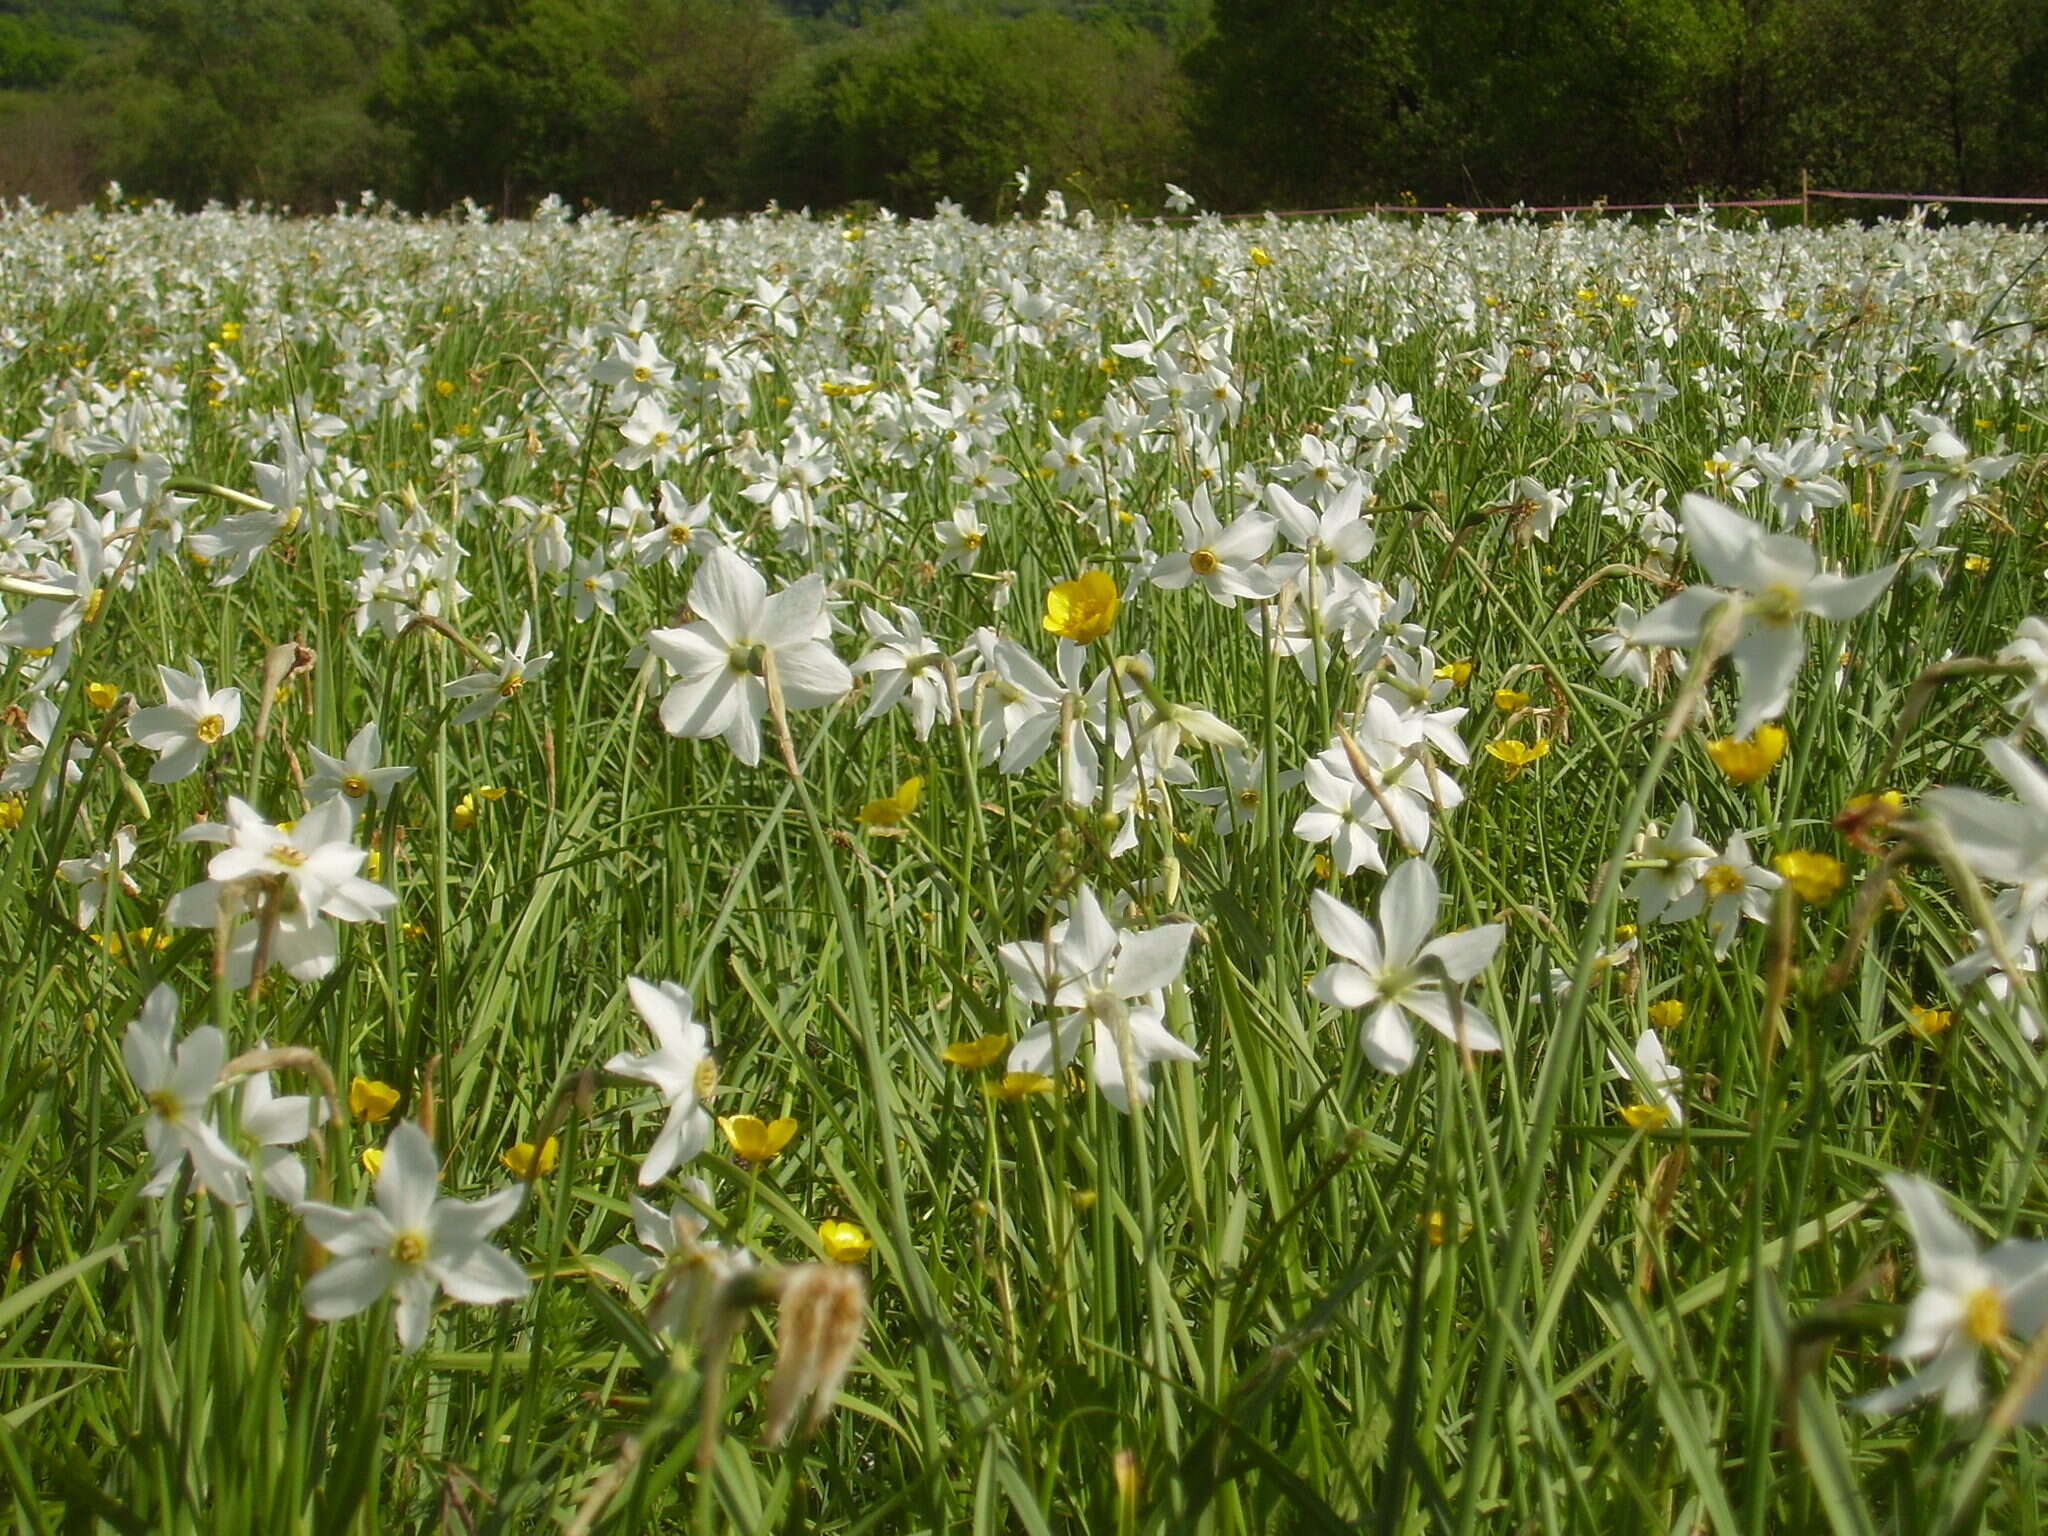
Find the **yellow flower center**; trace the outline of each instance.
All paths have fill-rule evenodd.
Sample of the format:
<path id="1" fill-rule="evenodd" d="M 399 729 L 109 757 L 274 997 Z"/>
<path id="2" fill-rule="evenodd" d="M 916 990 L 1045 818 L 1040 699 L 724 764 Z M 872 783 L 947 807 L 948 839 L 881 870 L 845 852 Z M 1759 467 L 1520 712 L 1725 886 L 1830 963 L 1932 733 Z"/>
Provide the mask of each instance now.
<path id="1" fill-rule="evenodd" d="M 699 1061 L 694 1074 L 694 1088 L 697 1099 L 701 1102 L 709 1100 L 715 1092 L 720 1077 L 716 1061 L 707 1056 Z"/>
<path id="2" fill-rule="evenodd" d="M 391 1246 L 390 1256 L 394 1263 L 407 1266 L 417 1265 L 427 1256 L 429 1244 L 425 1235 L 415 1231 L 406 1231 L 397 1235 Z"/>
<path id="3" fill-rule="evenodd" d="M 1964 1309 L 1964 1327 L 1969 1336 L 1981 1345 L 1989 1346 L 1999 1341 L 2006 1333 L 2005 1311 L 2001 1298 L 1993 1288 L 1987 1286 L 1979 1288 L 1970 1295 Z"/>
<path id="4" fill-rule="evenodd" d="M 1749 604 L 1750 611 L 1771 623 L 1780 625 L 1795 622 L 1799 616 L 1800 604 L 1798 591 L 1783 583 L 1772 583 L 1752 598 Z"/>
<path id="5" fill-rule="evenodd" d="M 344 777 L 341 782 L 341 788 L 344 794 L 354 799 L 361 799 L 368 792 L 369 783 L 363 775 L 351 774 Z"/>
<path id="6" fill-rule="evenodd" d="M 1716 897 L 1737 894 L 1746 889 L 1746 881 L 1743 875 L 1731 865 L 1723 863 L 1714 865 L 1707 870 L 1702 878 L 1702 884 Z"/>
<path id="7" fill-rule="evenodd" d="M 1196 574 L 1205 576 L 1213 573 L 1219 568 L 1219 562 L 1213 551 L 1207 548 L 1195 550 L 1190 556 L 1190 566 Z"/>
<path id="8" fill-rule="evenodd" d="M 146 1102 L 153 1111 L 164 1120 L 175 1122 L 182 1117 L 182 1102 L 167 1090 L 158 1090 L 146 1095 Z"/>
<path id="9" fill-rule="evenodd" d="M 523 688 L 525 680 L 523 676 L 515 673 L 504 680 L 497 690 L 500 697 L 510 698 L 519 693 Z"/>
<path id="10" fill-rule="evenodd" d="M 199 720 L 194 727 L 194 734 L 200 742 L 210 745 L 218 742 L 225 729 L 225 723 L 221 714 L 210 714 Z"/>
<path id="11" fill-rule="evenodd" d="M 1235 797 L 1236 802 L 1239 807 L 1246 810 L 1256 809 L 1261 801 L 1261 795 L 1258 789 L 1251 787 L 1246 787 L 1237 791 Z"/>
<path id="12" fill-rule="evenodd" d="M 268 851 L 268 856 L 274 861 L 293 867 L 302 866 L 306 861 L 306 854 L 295 846 L 285 842 L 280 842 L 272 845 Z"/>

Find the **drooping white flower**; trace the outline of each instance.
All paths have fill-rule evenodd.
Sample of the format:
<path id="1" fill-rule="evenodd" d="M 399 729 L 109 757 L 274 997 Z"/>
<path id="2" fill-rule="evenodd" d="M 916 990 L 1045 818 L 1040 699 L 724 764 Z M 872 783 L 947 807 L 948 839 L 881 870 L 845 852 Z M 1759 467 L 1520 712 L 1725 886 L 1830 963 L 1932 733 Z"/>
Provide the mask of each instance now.
<path id="1" fill-rule="evenodd" d="M 372 1205 L 351 1209 L 310 1202 L 296 1208 L 307 1229 L 331 1254 L 330 1261 L 305 1284 L 304 1303 L 309 1316 L 329 1322 L 361 1313 L 388 1295 L 396 1296 L 396 1330 L 401 1347 L 410 1353 L 425 1342 L 437 1291 L 466 1304 L 489 1305 L 521 1298 L 529 1288 L 524 1269 L 486 1240 L 519 1210 L 525 1188 L 516 1183 L 474 1203 L 439 1195 L 440 1160 L 426 1131 L 407 1121 L 391 1132 L 377 1174 Z"/>
<path id="2" fill-rule="evenodd" d="M 943 656 L 926 636 L 921 620 L 909 609 L 897 603 L 893 619 L 865 605 L 860 616 L 873 644 L 849 669 L 854 676 L 870 676 L 874 689 L 860 722 L 870 721 L 901 705 L 909 715 L 916 739 L 925 741 L 934 725 L 952 719 L 953 691 Z"/>
<path id="3" fill-rule="evenodd" d="M 2011 641 L 1998 653 L 1997 660 L 2002 664 L 2025 669 L 2020 691 L 2008 701 L 2007 709 L 2038 735 L 2048 741 L 2048 620 L 2038 616 L 2029 616 L 2021 620 Z"/>
<path id="4" fill-rule="evenodd" d="M 296 1206 L 305 1200 L 307 1185 L 305 1165 L 289 1149 L 304 1141 L 328 1121 L 328 1108 L 324 1098 L 306 1095 L 277 1095 L 272 1088 L 269 1071 L 256 1071 L 245 1077 L 238 1107 L 237 1125 L 243 1144 L 256 1147 L 255 1168 L 266 1192 L 287 1205 Z"/>
<path id="5" fill-rule="evenodd" d="M 717 1082 L 717 1066 L 710 1054 L 706 1028 L 694 1018 L 690 993 L 673 982 L 652 983 L 630 976 L 626 983 L 631 1003 L 655 1036 L 656 1050 L 644 1056 L 622 1051 L 605 1062 L 606 1071 L 654 1085 L 668 1110 L 666 1121 L 639 1168 L 638 1180 L 643 1186 L 657 1182 L 673 1168 L 696 1157 L 709 1142 L 713 1121 L 706 1103 Z"/>

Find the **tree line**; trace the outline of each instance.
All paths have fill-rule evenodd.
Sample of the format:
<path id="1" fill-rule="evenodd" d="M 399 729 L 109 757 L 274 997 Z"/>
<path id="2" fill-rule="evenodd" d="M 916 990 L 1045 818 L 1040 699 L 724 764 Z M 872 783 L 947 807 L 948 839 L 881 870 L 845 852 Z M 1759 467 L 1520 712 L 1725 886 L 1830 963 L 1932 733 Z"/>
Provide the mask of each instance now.
<path id="1" fill-rule="evenodd" d="M 549 193 L 610 208 L 885 205 L 918 214 L 949 198 L 981 217 L 1005 211 L 1022 166 L 1074 205 L 1156 211 L 1171 181 L 1219 210 L 1386 202 L 1632 201 L 1796 191 L 1800 180 L 1937 193 L 2048 193 L 2048 4 L 2034 0 L 717 0 L 0 0 L 0 192 L 61 205 L 91 198 L 106 181 L 189 205 L 243 199 L 318 211 L 370 187 L 408 207 L 433 210 L 465 199 L 517 213 Z"/>

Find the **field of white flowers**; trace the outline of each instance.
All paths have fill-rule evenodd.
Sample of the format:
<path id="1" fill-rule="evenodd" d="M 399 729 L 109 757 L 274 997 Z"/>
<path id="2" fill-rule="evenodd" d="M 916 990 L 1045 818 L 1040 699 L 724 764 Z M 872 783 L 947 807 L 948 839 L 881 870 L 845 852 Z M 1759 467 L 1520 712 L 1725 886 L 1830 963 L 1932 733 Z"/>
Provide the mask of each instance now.
<path id="1" fill-rule="evenodd" d="M 1625 221 L 1099 222 L 1053 203 L 1014 223 L 454 217 L 0 211 L 0 1120 L 0 1473 L 23 1531 L 2038 1531 L 2047 1523 L 2036 1420 L 2048 1419 L 2048 1086 L 2037 962 L 2048 933 L 2048 407 L 2044 232 L 2000 227 L 1725 228 L 1706 215 Z"/>

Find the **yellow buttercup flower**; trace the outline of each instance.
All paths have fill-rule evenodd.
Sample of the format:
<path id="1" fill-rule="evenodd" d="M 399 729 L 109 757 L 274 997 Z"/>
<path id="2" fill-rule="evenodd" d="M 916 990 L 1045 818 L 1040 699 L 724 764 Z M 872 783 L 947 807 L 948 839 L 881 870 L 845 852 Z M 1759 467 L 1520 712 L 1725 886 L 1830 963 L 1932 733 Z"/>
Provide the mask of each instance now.
<path id="1" fill-rule="evenodd" d="M 1074 579 L 1056 584 L 1047 591 L 1042 626 L 1044 630 L 1084 645 L 1104 637 L 1112 627 L 1120 605 L 1120 598 L 1116 581 L 1109 573 L 1097 570 L 1084 570 Z"/>
<path id="2" fill-rule="evenodd" d="M 1620 1111 L 1622 1119 L 1632 1129 L 1643 1131 L 1653 1131 L 1664 1126 L 1669 1121 L 1669 1112 L 1660 1105 L 1638 1103 L 1625 1106 Z"/>
<path id="3" fill-rule="evenodd" d="M 1549 738 L 1540 738 L 1531 744 L 1515 740 L 1505 740 L 1489 743 L 1485 749 L 1488 755 L 1505 765 L 1505 778 L 1512 779 L 1549 752 L 1550 746 Z"/>
<path id="4" fill-rule="evenodd" d="M 371 1123 L 380 1123 L 389 1118 L 400 1102 L 401 1094 L 398 1089 L 384 1082 L 356 1076 L 352 1080 L 348 1094 L 349 1109 L 352 1117 Z"/>
<path id="5" fill-rule="evenodd" d="M 474 828 L 480 815 L 474 794 L 464 794 L 453 808 L 450 819 L 452 827 L 459 832 L 465 832 Z"/>
<path id="6" fill-rule="evenodd" d="M 1253 266 L 1263 268 L 1273 264 L 1273 257 L 1262 247 L 1254 246 L 1248 252 L 1249 260 Z"/>
<path id="7" fill-rule="evenodd" d="M 1953 1014 L 1951 1009 L 1927 1007 L 1915 1005 L 1908 1009 L 1911 1027 L 1914 1031 L 1930 1038 L 1947 1030 L 1953 1024 Z"/>
<path id="8" fill-rule="evenodd" d="M 1650 1023 L 1656 1028 L 1668 1030 L 1679 1026 L 1686 1016 L 1686 1005 L 1681 999 L 1667 998 L 1651 1004 L 1647 1010 Z"/>
<path id="9" fill-rule="evenodd" d="M 1773 868 L 1784 878 L 1803 901 L 1816 904 L 1829 900 L 1840 890 L 1845 878 L 1844 868 L 1840 861 L 1825 853 L 1808 850 L 1790 850 L 1773 858 Z"/>
<path id="10" fill-rule="evenodd" d="M 25 816 L 25 800 L 20 795 L 0 796 L 0 831 L 10 831 L 20 826 Z"/>
<path id="11" fill-rule="evenodd" d="M 1021 1072 L 1011 1072 L 1005 1074 L 998 1082 L 988 1085 L 985 1090 L 990 1097 L 1005 1101 L 1015 1101 L 1033 1095 L 1053 1092 L 1056 1086 L 1054 1079 L 1043 1075 Z"/>
<path id="12" fill-rule="evenodd" d="M 749 1164 L 758 1165 L 770 1161 L 784 1149 L 798 1132 L 799 1123 L 794 1117 L 783 1117 L 767 1123 L 750 1113 L 718 1118 L 718 1126 L 737 1157 Z"/>
<path id="13" fill-rule="evenodd" d="M 863 1259 L 873 1248 L 872 1239 L 858 1226 L 850 1222 L 829 1219 L 820 1223 L 818 1229 L 819 1240 L 829 1258 L 842 1263 L 856 1263 Z"/>
<path id="14" fill-rule="evenodd" d="M 549 1174 L 559 1165 L 559 1144 L 557 1138 L 550 1136 L 536 1149 L 532 1143 L 523 1141 L 514 1145 L 501 1154 L 500 1161 L 516 1178 L 528 1179 Z"/>
<path id="15" fill-rule="evenodd" d="M 894 794 L 867 801 L 856 815 L 856 819 L 864 828 L 891 828 L 899 826 L 915 811 L 920 801 L 924 781 L 921 776 L 911 776 L 900 783 Z"/>
<path id="16" fill-rule="evenodd" d="M 1495 690 L 1493 699 L 1496 709 L 1504 713 L 1512 713 L 1525 708 L 1531 703 L 1531 697 L 1528 693 L 1515 689 L 1502 687 Z"/>
<path id="17" fill-rule="evenodd" d="M 107 682 L 88 682 L 86 689 L 87 698 L 94 708 L 103 711 L 112 707 L 119 697 L 119 691 L 117 685 Z"/>
<path id="18" fill-rule="evenodd" d="M 1004 1054 L 1010 1043 L 1010 1037 L 1006 1032 L 981 1036 L 973 1040 L 952 1042 L 941 1051 L 942 1059 L 952 1065 L 968 1070 L 977 1070 L 994 1065 Z"/>
<path id="19" fill-rule="evenodd" d="M 1707 754 L 1725 777 L 1738 784 L 1747 785 L 1759 782 L 1775 768 L 1784 756 L 1788 739 L 1785 731 L 1776 725 L 1764 724 L 1746 739 L 1720 738 L 1707 743 Z"/>
<path id="20" fill-rule="evenodd" d="M 1474 663 L 1468 659 L 1439 665 L 1432 673 L 1435 679 L 1450 681 L 1454 687 L 1461 687 L 1469 681 L 1474 671 Z"/>

